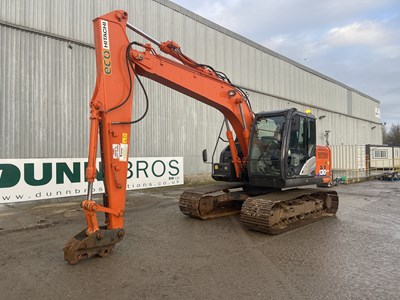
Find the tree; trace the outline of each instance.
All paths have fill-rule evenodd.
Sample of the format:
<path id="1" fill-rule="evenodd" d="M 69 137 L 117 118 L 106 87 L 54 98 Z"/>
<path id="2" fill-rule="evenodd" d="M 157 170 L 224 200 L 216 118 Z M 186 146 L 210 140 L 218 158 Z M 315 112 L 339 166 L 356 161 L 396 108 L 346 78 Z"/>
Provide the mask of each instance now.
<path id="1" fill-rule="evenodd" d="M 393 124 L 389 130 L 387 132 L 386 128 L 383 127 L 383 143 L 392 146 L 400 146 L 400 124 Z"/>
<path id="2" fill-rule="evenodd" d="M 382 135 L 383 142 L 384 146 L 386 144 L 388 144 L 388 134 L 387 129 L 385 125 L 386 125 L 386 122 L 385 124 L 384 123 L 382 127 L 381 125 Z"/>

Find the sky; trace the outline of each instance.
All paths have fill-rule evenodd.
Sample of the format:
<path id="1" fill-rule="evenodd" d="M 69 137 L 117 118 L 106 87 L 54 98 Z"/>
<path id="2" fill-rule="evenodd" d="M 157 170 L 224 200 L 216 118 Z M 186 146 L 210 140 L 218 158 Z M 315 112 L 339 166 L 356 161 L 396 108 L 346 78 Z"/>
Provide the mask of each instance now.
<path id="1" fill-rule="evenodd" d="M 400 0 L 278 0 L 171 0 L 175 3 L 205 18 L 291 59 L 356 89 L 379 100 L 381 104 L 381 121 L 389 127 L 393 124 L 400 124 Z"/>

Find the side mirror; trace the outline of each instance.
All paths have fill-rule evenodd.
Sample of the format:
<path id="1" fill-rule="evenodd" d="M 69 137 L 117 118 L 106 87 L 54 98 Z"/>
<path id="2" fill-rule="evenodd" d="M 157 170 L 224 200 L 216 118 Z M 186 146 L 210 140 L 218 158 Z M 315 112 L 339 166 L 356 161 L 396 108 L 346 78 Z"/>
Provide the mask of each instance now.
<path id="1" fill-rule="evenodd" d="M 204 149 L 202 152 L 202 158 L 204 163 L 206 163 L 208 159 L 207 150 L 208 149 Z"/>

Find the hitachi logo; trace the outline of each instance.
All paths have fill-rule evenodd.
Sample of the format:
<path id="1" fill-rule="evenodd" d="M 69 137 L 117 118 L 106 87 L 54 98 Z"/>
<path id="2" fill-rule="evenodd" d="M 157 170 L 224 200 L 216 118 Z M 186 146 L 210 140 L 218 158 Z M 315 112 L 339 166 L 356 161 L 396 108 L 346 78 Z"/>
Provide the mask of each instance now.
<path id="1" fill-rule="evenodd" d="M 102 45 L 103 49 L 109 49 L 109 43 L 108 26 L 108 22 L 102 20 L 101 22 L 102 40 Z"/>

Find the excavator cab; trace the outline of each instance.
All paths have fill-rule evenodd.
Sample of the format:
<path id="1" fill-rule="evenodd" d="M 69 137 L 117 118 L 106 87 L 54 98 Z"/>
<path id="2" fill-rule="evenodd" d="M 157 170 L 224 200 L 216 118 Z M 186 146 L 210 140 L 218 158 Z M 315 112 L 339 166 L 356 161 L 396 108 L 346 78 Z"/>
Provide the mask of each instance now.
<path id="1" fill-rule="evenodd" d="M 256 114 L 250 133 L 249 154 L 247 160 L 247 166 L 244 171 L 241 178 L 236 178 L 229 145 L 221 152 L 219 162 L 213 164 L 213 171 L 212 176 L 216 181 L 237 182 L 243 182 L 251 186 L 276 189 L 315 184 L 321 184 L 323 180 L 316 172 L 317 165 L 316 126 L 316 119 L 313 115 L 301 112 L 294 108 L 291 109 L 268 112 L 263 112 Z M 236 148 L 239 158 L 243 160 L 243 155 L 241 151 L 239 143 L 235 142 Z"/>
<path id="2" fill-rule="evenodd" d="M 253 186 L 276 188 L 281 188 L 320 183 L 321 179 L 315 177 L 316 161 L 316 135 L 315 118 L 313 115 L 300 112 L 294 109 L 269 112 L 263 112 L 256 115 L 251 132 L 250 143 L 250 147 L 247 170 L 249 183 Z"/>

